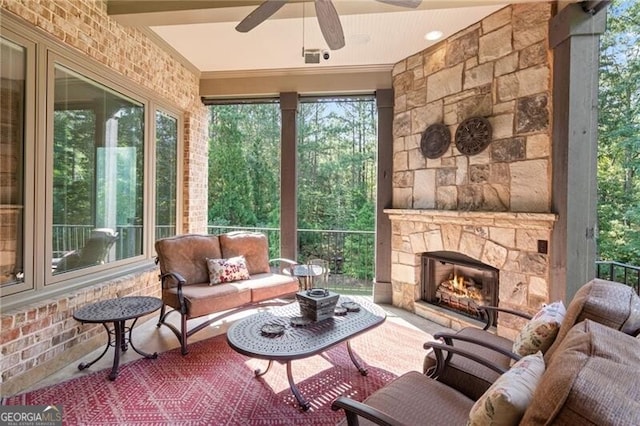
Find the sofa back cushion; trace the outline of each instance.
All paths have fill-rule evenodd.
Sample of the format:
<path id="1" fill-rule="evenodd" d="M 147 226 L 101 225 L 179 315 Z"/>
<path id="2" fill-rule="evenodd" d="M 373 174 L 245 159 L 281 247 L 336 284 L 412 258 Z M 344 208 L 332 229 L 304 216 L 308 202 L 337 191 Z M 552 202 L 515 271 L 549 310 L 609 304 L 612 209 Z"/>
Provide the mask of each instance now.
<path id="1" fill-rule="evenodd" d="M 245 258 L 250 275 L 270 272 L 268 252 L 268 241 L 266 235 L 261 233 L 238 231 L 225 234 L 219 236 L 222 257 L 227 258 L 235 257 L 241 255 Z"/>
<path id="2" fill-rule="evenodd" d="M 636 386 L 640 379 L 640 341 L 619 331 L 590 320 L 586 320 L 574 326 L 565 337 L 548 363 L 547 368 L 535 391 L 533 401 L 526 411 L 521 423 L 526 425 L 549 424 L 573 424 L 588 425 L 621 424 L 640 425 L 640 386 Z"/>
<path id="3" fill-rule="evenodd" d="M 554 343 L 545 354 L 545 361 L 549 363 L 549 358 L 561 343 L 568 332 L 576 323 L 589 319 L 612 328 L 634 336 L 640 331 L 640 298 L 631 287 L 620 283 L 598 279 L 594 279 L 579 289 L 570 303 L 563 321 Z"/>
<path id="4" fill-rule="evenodd" d="M 209 274 L 207 264 L 207 258 L 222 258 L 218 237 L 214 235 L 186 234 L 167 238 L 156 241 L 155 247 L 159 262 L 161 273 L 173 272 L 179 274 L 186 280 L 186 284 L 200 284 L 209 282 Z M 177 285 L 176 280 L 168 279 L 169 285 Z"/>

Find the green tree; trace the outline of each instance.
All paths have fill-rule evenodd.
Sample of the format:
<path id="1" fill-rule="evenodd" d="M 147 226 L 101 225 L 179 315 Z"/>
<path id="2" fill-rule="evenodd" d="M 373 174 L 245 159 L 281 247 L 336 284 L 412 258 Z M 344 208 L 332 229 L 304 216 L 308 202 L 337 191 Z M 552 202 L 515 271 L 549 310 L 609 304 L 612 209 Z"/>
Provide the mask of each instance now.
<path id="1" fill-rule="evenodd" d="M 640 3 L 628 0 L 616 0 L 609 6 L 607 29 L 601 40 L 599 111 L 598 199 L 598 248 L 600 258 L 638 264 L 637 260 L 640 254 L 640 197 L 638 173 L 640 166 Z"/>

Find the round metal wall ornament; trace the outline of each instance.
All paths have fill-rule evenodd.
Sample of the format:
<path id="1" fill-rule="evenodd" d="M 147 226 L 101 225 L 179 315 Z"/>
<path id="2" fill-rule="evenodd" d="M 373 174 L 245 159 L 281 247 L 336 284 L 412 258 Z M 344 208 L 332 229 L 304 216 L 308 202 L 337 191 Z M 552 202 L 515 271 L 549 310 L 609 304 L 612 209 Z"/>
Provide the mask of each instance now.
<path id="1" fill-rule="evenodd" d="M 473 117 L 465 120 L 458 126 L 455 136 L 455 143 L 457 148 L 462 154 L 469 155 L 474 155 L 481 152 L 490 144 L 492 137 L 492 129 L 491 125 L 487 119 L 483 117 Z"/>
<path id="2" fill-rule="evenodd" d="M 451 141 L 451 135 L 449 129 L 446 125 L 439 123 L 431 125 L 423 132 L 420 145 L 423 156 L 430 159 L 435 159 L 443 155 L 449 148 Z"/>

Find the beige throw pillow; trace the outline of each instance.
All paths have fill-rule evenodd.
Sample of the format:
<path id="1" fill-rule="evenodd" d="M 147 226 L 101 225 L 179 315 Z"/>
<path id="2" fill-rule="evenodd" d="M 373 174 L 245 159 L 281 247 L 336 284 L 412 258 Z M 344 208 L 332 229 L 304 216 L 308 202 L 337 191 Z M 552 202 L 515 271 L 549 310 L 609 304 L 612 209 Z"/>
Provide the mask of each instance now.
<path id="1" fill-rule="evenodd" d="M 549 348 L 556 338 L 558 331 L 566 313 L 566 310 L 562 301 L 558 301 L 542 307 L 540 311 L 526 324 L 514 340 L 512 351 L 521 356 L 526 356 L 541 351 L 544 353 Z"/>
<path id="2" fill-rule="evenodd" d="M 517 425 L 531 402 L 536 388 L 545 369 L 544 359 L 541 352 L 524 357 L 515 363 L 513 367 L 501 376 L 490 387 L 474 404 L 469 415 L 468 426 L 484 426 L 489 425 L 496 426 Z"/>

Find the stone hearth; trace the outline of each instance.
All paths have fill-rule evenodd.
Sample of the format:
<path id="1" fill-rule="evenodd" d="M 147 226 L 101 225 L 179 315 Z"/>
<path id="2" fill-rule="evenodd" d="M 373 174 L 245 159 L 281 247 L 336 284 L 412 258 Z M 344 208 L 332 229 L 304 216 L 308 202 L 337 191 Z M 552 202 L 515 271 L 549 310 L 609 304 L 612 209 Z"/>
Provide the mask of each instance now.
<path id="1" fill-rule="evenodd" d="M 464 212 L 433 210 L 386 209 L 392 222 L 392 304 L 417 313 L 424 312 L 424 307 L 416 308 L 416 302 L 421 296 L 421 253 L 436 251 L 451 251 L 460 253 L 499 269 L 500 277 L 499 306 L 529 312 L 537 311 L 541 304 L 549 301 L 549 255 L 538 252 L 539 241 L 548 242 L 556 218 L 555 214 L 488 212 Z M 512 336 L 521 326 L 521 321 L 505 316 L 498 322 L 498 331 L 501 335 Z M 446 325 L 456 328 L 456 324 L 465 325 L 465 321 L 455 320 Z M 438 309 L 435 319 L 446 314 Z"/>

